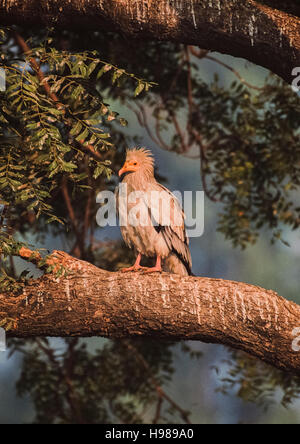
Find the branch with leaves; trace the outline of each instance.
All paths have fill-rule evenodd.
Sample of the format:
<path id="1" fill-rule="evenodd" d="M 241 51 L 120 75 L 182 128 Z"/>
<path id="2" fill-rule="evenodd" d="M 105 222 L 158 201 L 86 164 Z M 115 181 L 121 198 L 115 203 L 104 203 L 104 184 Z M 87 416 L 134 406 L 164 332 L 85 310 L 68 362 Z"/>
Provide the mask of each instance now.
<path id="1" fill-rule="evenodd" d="M 64 53 L 49 47 L 52 39 L 46 38 L 38 48 L 31 48 L 19 32 L 12 29 L 1 30 L 0 36 L 4 47 L 14 41 L 19 49 L 19 54 L 9 52 L 1 58 L 0 67 L 6 71 L 7 90 L 0 94 L 1 111 L 0 116 L 0 143 L 1 147 L 0 166 L 0 181 L 1 203 L 6 209 L 1 215 L 1 250 L 3 255 L 11 259 L 20 247 L 21 243 L 14 240 L 12 226 L 18 218 L 18 214 L 30 215 L 33 211 L 36 220 L 43 216 L 47 223 L 52 222 L 64 223 L 65 219 L 58 217 L 53 210 L 51 202 L 54 196 L 60 191 L 61 183 L 69 182 L 74 190 L 85 192 L 89 195 L 85 211 L 86 217 L 82 227 L 77 229 L 77 245 L 81 245 L 77 255 L 83 257 L 85 253 L 82 241 L 83 230 L 87 231 L 89 207 L 93 198 L 91 191 L 100 175 L 104 175 L 109 181 L 112 171 L 110 167 L 111 163 L 106 154 L 114 146 L 111 140 L 110 129 L 111 122 L 118 122 L 122 128 L 128 123 L 108 106 L 104 101 L 99 90 L 101 78 L 110 76 L 112 87 L 119 88 L 123 81 L 133 81 L 134 97 L 153 86 L 153 82 L 148 82 L 98 58 L 96 53 Z M 68 212 L 66 216 L 70 219 L 74 230 L 75 214 L 70 211 L 69 191 L 66 184 L 62 189 Z M 15 217 L 7 219 L 13 212 Z"/>
<path id="2" fill-rule="evenodd" d="M 102 336 L 113 338 L 147 337 L 174 340 L 199 340 L 227 345 L 244 351 L 280 369 L 297 374 L 300 368 L 300 354 L 293 346 L 297 340 L 294 333 L 299 326 L 300 307 L 294 303 L 282 298 L 272 291 L 241 283 L 206 278 L 182 277 L 168 274 L 149 276 L 138 273 L 129 274 L 107 272 L 88 263 L 74 258 L 63 252 L 55 251 L 52 256 L 57 270 L 59 265 L 69 273 L 60 277 L 50 274 L 27 283 L 15 298 L 4 294 L 0 295 L 0 311 L 2 319 L 7 318 L 15 320 L 8 334 L 13 337 L 68 336 Z"/>

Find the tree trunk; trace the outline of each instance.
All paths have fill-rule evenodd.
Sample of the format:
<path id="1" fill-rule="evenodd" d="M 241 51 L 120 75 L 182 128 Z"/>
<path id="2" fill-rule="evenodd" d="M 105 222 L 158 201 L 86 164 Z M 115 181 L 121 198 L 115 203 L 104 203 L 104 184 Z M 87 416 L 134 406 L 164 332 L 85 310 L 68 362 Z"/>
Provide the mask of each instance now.
<path id="1" fill-rule="evenodd" d="M 0 294 L 0 319 L 9 319 L 13 321 L 7 336 L 20 337 L 54 336 L 59 337 L 78 336 L 82 337 L 101 336 L 112 338 L 140 336 L 172 340 L 196 340 L 227 345 L 244 351 L 278 368 L 295 373 L 300 375 L 300 352 L 295 351 L 296 342 L 295 329 L 300 327 L 300 307 L 294 303 L 283 299 L 274 292 L 247 284 L 216 279 L 177 276 L 167 274 L 117 273 L 107 272 L 88 263 L 74 258 L 63 252 L 54 252 L 55 259 L 66 268 L 69 274 L 64 277 L 56 278 L 49 274 L 30 282 L 17 297 Z"/>
<path id="2" fill-rule="evenodd" d="M 95 30 L 105 29 L 119 31 L 131 37 L 173 41 L 194 45 L 244 58 L 269 69 L 290 83 L 293 79 L 292 70 L 300 65 L 300 24 L 298 0 L 294 0 L 287 3 L 276 0 L 268 0 L 263 3 L 253 0 L 150 0 L 4 0 L 0 0 L 0 24 L 17 24 L 28 27 L 36 25 Z"/>

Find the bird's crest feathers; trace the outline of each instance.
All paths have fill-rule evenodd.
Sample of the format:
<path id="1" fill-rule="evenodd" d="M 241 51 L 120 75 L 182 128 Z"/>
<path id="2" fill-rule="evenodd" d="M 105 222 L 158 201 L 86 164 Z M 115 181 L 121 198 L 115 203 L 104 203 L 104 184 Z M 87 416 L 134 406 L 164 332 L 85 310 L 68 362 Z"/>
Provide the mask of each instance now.
<path id="1" fill-rule="evenodd" d="M 145 172 L 153 173 L 154 169 L 154 159 L 153 155 L 151 151 L 145 148 L 131 148 L 133 149 L 128 149 L 126 152 L 126 161 L 137 160 L 140 164 L 141 163 L 142 167 Z"/>

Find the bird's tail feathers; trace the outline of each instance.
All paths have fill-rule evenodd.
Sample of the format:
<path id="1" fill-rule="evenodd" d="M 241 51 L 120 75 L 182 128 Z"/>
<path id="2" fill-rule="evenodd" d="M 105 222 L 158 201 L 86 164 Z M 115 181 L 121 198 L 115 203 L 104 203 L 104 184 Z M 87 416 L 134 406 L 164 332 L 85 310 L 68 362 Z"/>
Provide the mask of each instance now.
<path id="1" fill-rule="evenodd" d="M 176 254 L 172 253 L 170 253 L 168 257 L 163 260 L 163 270 L 167 272 L 176 274 L 184 276 L 188 276 L 192 274 L 190 270 L 186 267 L 184 263 Z"/>

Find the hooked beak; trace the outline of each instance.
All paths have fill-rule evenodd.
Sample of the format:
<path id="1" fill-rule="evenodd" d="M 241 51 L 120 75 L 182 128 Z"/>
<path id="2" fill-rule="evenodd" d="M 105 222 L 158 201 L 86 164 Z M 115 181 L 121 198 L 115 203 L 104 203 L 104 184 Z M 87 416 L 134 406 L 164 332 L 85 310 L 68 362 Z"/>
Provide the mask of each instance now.
<path id="1" fill-rule="evenodd" d="M 118 174 L 120 178 L 124 173 L 128 172 L 129 171 L 125 168 L 125 164 L 119 171 Z"/>
<path id="2" fill-rule="evenodd" d="M 137 171 L 137 168 L 132 165 L 128 162 L 125 162 L 123 166 L 119 171 L 118 173 L 119 177 L 121 177 L 125 174 L 129 172 L 133 172 Z"/>

